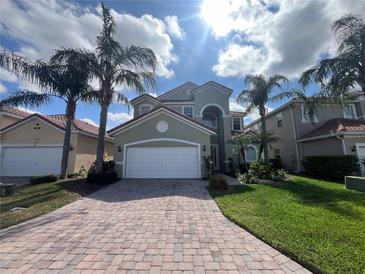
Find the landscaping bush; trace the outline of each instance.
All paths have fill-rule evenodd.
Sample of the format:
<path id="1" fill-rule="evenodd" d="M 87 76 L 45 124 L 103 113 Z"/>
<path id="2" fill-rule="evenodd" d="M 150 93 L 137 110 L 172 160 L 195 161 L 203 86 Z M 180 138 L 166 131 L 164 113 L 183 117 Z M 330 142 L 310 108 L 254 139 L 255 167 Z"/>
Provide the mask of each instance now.
<path id="1" fill-rule="evenodd" d="M 327 179 L 331 179 L 343 181 L 345 176 L 351 175 L 358 170 L 357 157 L 350 155 L 344 156 L 309 156 L 304 159 L 303 163 L 305 170 L 308 175 L 320 178 Z"/>
<path id="2" fill-rule="evenodd" d="M 46 176 L 41 176 L 33 177 L 30 179 L 30 183 L 33 184 L 38 184 L 54 182 L 58 180 L 58 177 L 54 175 L 44 175 Z"/>
<path id="3" fill-rule="evenodd" d="M 236 178 L 241 182 L 248 184 L 260 182 L 258 181 L 263 180 L 275 181 L 275 182 L 284 180 L 287 178 L 287 174 L 285 170 L 281 169 L 274 169 L 271 164 L 267 164 L 263 162 L 259 161 L 256 161 L 251 163 L 249 169 L 246 173 L 240 174 Z"/>
<path id="4" fill-rule="evenodd" d="M 116 172 L 112 171 L 114 172 L 105 173 L 107 172 L 98 173 L 94 173 L 88 174 L 87 178 L 87 182 L 94 184 L 104 185 L 105 184 L 110 184 L 118 181 L 119 179 Z"/>
<path id="5" fill-rule="evenodd" d="M 210 176 L 209 181 L 209 188 L 213 190 L 216 190 L 223 191 L 228 189 L 228 185 L 226 179 L 224 177 L 216 175 L 212 176 Z"/>

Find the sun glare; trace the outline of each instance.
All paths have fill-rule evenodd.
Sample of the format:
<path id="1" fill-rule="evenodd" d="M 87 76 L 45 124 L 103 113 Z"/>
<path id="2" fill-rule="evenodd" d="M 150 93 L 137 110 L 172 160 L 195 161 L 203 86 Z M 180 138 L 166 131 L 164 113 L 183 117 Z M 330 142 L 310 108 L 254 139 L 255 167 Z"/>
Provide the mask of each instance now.
<path id="1" fill-rule="evenodd" d="M 203 0 L 203 1 L 200 7 L 200 15 L 205 22 L 210 26 L 217 35 L 224 35 L 227 28 L 230 23 L 230 15 L 232 11 L 232 6 L 228 0 Z"/>

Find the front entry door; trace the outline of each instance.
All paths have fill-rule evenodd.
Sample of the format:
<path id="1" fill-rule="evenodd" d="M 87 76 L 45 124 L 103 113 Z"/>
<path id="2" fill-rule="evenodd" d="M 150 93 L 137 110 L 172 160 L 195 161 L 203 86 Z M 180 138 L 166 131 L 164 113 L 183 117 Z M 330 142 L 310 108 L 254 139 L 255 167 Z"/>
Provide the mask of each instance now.
<path id="1" fill-rule="evenodd" d="M 218 144 L 214 144 L 212 145 L 211 146 L 211 155 L 213 163 L 214 169 L 215 171 L 219 170 L 219 148 Z"/>

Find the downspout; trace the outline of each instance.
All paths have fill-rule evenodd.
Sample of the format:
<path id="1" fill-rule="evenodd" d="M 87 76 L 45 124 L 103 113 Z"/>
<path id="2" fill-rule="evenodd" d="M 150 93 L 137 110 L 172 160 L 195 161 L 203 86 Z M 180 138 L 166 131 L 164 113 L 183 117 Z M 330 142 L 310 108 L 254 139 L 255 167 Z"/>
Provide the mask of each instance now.
<path id="1" fill-rule="evenodd" d="M 298 149 L 297 138 L 295 125 L 294 120 L 293 106 L 291 104 L 290 108 L 291 112 L 291 116 L 293 132 L 295 146 L 295 150 L 297 163 L 297 171 L 299 172 L 301 171 L 300 164 L 299 154 Z"/>
<path id="2" fill-rule="evenodd" d="M 341 140 L 343 152 L 344 155 L 347 155 L 346 147 L 345 143 L 345 139 L 344 136 L 336 136 L 337 139 Z"/>

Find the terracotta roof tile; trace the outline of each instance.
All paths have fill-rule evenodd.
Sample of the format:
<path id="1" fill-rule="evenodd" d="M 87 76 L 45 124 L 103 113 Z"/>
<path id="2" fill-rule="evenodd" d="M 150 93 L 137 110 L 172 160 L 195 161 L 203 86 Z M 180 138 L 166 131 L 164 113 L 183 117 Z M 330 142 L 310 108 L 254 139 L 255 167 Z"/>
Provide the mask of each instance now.
<path id="1" fill-rule="evenodd" d="M 28 113 L 28 115 L 22 119 L 0 130 L 2 131 L 7 129 L 27 119 L 28 116 L 37 117 L 44 120 L 61 129 L 64 130 L 66 126 L 66 118 L 64 114 L 52 115 L 42 115 L 37 113 L 33 114 Z M 98 135 L 98 127 L 78 119 L 74 119 L 73 125 L 76 129 L 89 134 Z M 106 135 L 107 140 L 112 138 L 108 135 Z"/>
<path id="2" fill-rule="evenodd" d="M 5 106 L 2 106 L 1 108 L 1 112 L 9 113 L 10 114 L 23 118 L 28 116 L 32 114 L 32 113 L 21 110 L 17 108 L 13 108 Z"/>
<path id="3" fill-rule="evenodd" d="M 337 133 L 346 132 L 363 132 L 365 135 L 365 121 L 363 120 L 358 120 L 339 118 L 335 118 L 337 119 L 333 119 L 329 120 L 319 127 L 302 136 L 300 139 L 304 139 L 321 136 L 324 136 Z"/>

